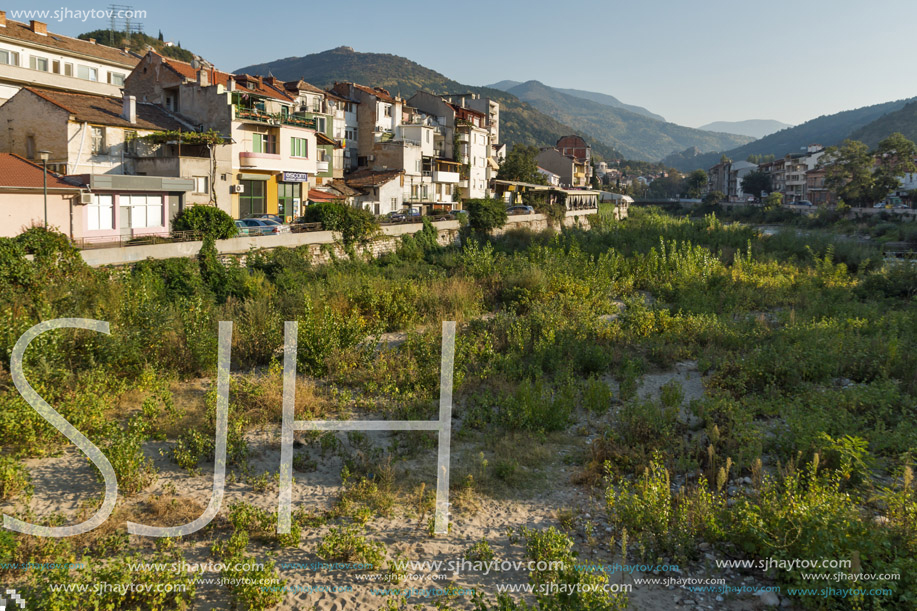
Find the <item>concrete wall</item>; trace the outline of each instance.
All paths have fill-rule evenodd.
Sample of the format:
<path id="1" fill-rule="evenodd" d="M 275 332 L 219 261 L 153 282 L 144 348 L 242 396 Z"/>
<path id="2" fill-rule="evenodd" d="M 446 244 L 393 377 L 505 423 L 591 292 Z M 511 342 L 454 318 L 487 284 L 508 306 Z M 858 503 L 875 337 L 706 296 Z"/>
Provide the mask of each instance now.
<path id="1" fill-rule="evenodd" d="M 323 231 L 295 234 L 286 234 L 274 236 L 244 237 L 217 241 L 216 246 L 219 254 L 225 257 L 240 260 L 253 249 L 292 248 L 307 247 L 313 263 L 323 263 L 335 258 L 344 258 L 348 256 L 338 243 L 339 235 L 332 232 Z M 202 245 L 201 241 L 87 250 L 80 251 L 84 261 L 91 266 L 120 265 L 135 263 L 149 258 L 160 259 L 197 256 Z M 396 250 L 401 236 L 418 232 L 424 227 L 422 223 L 385 226 L 381 227 L 381 235 L 370 244 L 358 249 L 364 256 L 373 257 Z M 499 235 L 515 229 L 543 230 L 551 227 L 543 214 L 510 216 L 505 227 L 493 233 Z M 433 222 L 438 231 L 438 241 L 441 245 L 456 244 L 460 238 L 460 225 L 457 220 Z M 567 227 L 579 226 L 588 228 L 588 211 L 570 211 L 562 224 Z"/>
<path id="2" fill-rule="evenodd" d="M 4 204 L 0 206 L 0 237 L 14 237 L 33 225 L 42 225 L 44 221 L 44 200 L 42 191 L 38 189 L 37 193 L 23 193 L 15 195 L 15 200 L 11 197 L 3 197 Z M 74 195 L 67 195 L 48 193 L 48 225 L 67 235 L 71 235 L 70 205 Z"/>

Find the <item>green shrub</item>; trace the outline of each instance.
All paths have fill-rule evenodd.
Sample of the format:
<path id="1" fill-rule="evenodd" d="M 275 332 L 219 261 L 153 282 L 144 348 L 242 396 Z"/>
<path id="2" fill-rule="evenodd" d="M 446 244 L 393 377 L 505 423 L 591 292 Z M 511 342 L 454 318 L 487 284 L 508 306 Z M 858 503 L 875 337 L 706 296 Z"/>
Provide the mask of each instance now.
<path id="1" fill-rule="evenodd" d="M 326 231 L 335 231 L 340 233 L 344 245 L 349 246 L 370 241 L 380 228 L 378 222 L 368 210 L 360 209 L 336 202 L 324 202 L 308 205 L 304 213 L 304 222 L 321 222 Z"/>
<path id="2" fill-rule="evenodd" d="M 238 232 L 235 222 L 230 215 L 215 206 L 202 204 L 185 207 L 173 220 L 172 227 L 173 231 L 193 231 L 205 237 L 209 237 L 213 239 L 228 239 L 236 236 Z"/>
<path id="3" fill-rule="evenodd" d="M 31 479 L 28 473 L 20 462 L 11 457 L 5 456 L 0 458 L 0 500 L 6 500 L 14 498 L 24 492 L 31 494 L 32 490 Z"/>
<path id="4" fill-rule="evenodd" d="M 385 547 L 381 543 L 368 540 L 357 525 L 346 527 L 332 527 L 328 533 L 324 536 L 319 544 L 317 551 L 318 556 L 327 561 L 350 562 L 370 564 L 374 567 L 381 567 L 385 556 Z"/>
<path id="5" fill-rule="evenodd" d="M 477 232 L 486 234 L 496 229 L 501 228 L 506 224 L 507 218 L 506 205 L 503 201 L 495 199 L 471 199 L 465 201 L 463 205 L 469 216 L 469 226 Z"/>

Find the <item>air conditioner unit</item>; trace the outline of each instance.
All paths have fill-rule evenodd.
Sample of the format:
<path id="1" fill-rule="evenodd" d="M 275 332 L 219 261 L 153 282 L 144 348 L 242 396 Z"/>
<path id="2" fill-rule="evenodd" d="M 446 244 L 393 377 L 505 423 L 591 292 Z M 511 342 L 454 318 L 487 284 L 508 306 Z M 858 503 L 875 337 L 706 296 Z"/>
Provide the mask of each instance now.
<path id="1" fill-rule="evenodd" d="M 374 161 L 375 157 L 375 156 L 371 154 L 372 155 L 368 155 L 367 158 L 368 161 Z"/>
<path id="2" fill-rule="evenodd" d="M 93 200 L 93 194 L 89 192 L 81 192 L 80 194 L 79 203 L 82 205 L 87 205 L 92 204 Z"/>
<path id="3" fill-rule="evenodd" d="M 230 193 L 239 194 L 245 193 L 244 192 L 244 185 L 240 184 L 236 185 L 231 185 L 230 188 Z"/>

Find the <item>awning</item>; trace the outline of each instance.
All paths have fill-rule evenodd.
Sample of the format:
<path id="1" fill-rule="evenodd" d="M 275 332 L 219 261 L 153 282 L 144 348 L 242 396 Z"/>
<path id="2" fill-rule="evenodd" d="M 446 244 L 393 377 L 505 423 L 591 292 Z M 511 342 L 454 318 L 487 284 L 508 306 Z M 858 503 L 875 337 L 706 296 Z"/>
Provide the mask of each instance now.
<path id="1" fill-rule="evenodd" d="M 492 157 L 488 157 L 487 160 L 492 169 L 497 170 L 499 170 L 500 166 L 499 165 Z"/>
<path id="2" fill-rule="evenodd" d="M 321 132 L 316 132 L 316 140 L 318 145 L 326 145 L 337 146 L 337 142 L 333 139 L 329 137 L 325 134 Z"/>

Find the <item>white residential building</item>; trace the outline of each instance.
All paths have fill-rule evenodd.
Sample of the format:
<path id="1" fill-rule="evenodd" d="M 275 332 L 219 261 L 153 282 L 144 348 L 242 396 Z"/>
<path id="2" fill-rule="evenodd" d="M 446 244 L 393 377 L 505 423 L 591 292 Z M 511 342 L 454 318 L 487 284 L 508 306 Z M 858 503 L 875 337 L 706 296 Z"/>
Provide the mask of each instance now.
<path id="1" fill-rule="evenodd" d="M 125 79 L 139 61 L 137 56 L 128 51 L 48 32 L 46 23 L 32 21 L 28 24 L 6 19 L 5 11 L 0 11 L 0 104 L 11 98 L 24 86 L 35 86 L 48 89 L 88 93 L 98 95 L 120 97 L 120 89 Z"/>

